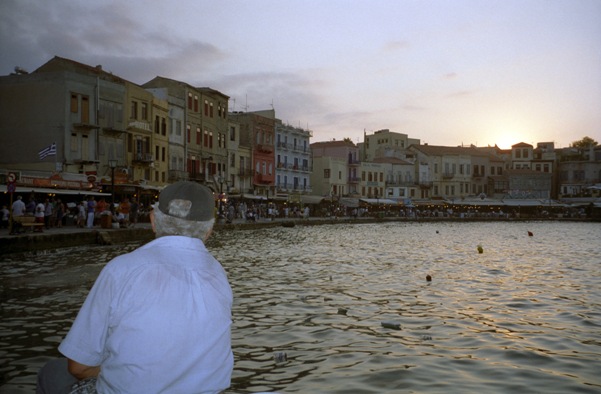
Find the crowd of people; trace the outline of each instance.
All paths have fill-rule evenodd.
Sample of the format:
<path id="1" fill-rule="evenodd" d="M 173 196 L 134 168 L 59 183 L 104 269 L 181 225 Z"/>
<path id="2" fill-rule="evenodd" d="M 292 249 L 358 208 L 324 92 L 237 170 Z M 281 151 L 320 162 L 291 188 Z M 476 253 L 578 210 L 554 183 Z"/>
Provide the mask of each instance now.
<path id="1" fill-rule="evenodd" d="M 106 215 L 111 215 L 111 222 L 119 223 L 119 227 L 132 227 L 136 225 L 142 208 L 136 199 L 123 198 L 120 202 L 112 204 L 101 197 L 97 202 L 94 196 L 90 196 L 86 201 L 64 203 L 59 197 L 38 197 L 31 195 L 26 203 L 21 195 L 17 195 L 9 210 L 8 205 L 3 205 L 0 214 L 0 228 L 9 228 L 11 213 L 13 220 L 13 233 L 19 232 L 19 217 L 29 216 L 34 218 L 34 222 L 44 224 L 36 227 L 34 231 L 42 231 L 54 228 L 60 228 L 68 224 L 73 224 L 79 227 L 93 228 L 100 225 L 102 217 Z"/>

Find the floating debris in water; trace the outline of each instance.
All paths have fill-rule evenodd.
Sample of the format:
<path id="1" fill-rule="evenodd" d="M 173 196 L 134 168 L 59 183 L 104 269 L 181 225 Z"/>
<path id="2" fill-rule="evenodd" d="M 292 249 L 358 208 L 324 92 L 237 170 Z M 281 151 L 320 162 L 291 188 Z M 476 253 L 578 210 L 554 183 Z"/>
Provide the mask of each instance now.
<path id="1" fill-rule="evenodd" d="M 338 308 L 338 312 L 337 313 L 341 315 L 346 315 L 348 311 L 347 309 L 343 308 Z"/>
<path id="2" fill-rule="evenodd" d="M 432 340 L 432 337 L 429 335 L 423 335 L 422 338 L 422 340 L 427 341 Z"/>
<path id="3" fill-rule="evenodd" d="M 381 323 L 382 327 L 387 328 L 398 330 L 402 329 L 401 328 L 401 324 L 400 323 L 390 322 L 383 322 Z"/>
<path id="4" fill-rule="evenodd" d="M 428 282 L 432 281 L 432 279 L 431 275 L 427 275 L 426 278 L 426 279 Z"/>
<path id="5" fill-rule="evenodd" d="M 528 231 L 528 236 L 533 236 L 533 233 L 530 231 Z"/>
<path id="6" fill-rule="evenodd" d="M 480 245 L 478 245 L 477 248 L 478 251 L 481 255 L 483 252 L 483 247 Z"/>
<path id="7" fill-rule="evenodd" d="M 287 356 L 286 352 L 278 352 L 274 353 L 274 359 L 276 363 L 277 364 L 281 363 L 285 363 L 287 360 Z"/>

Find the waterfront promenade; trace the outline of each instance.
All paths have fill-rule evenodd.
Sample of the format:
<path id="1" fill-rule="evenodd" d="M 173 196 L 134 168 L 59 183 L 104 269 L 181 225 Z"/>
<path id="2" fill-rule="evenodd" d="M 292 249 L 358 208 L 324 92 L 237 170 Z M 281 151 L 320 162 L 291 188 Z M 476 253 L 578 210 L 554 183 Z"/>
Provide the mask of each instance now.
<path id="1" fill-rule="evenodd" d="M 32 232 L 28 230 L 16 235 L 10 235 L 8 229 L 0 229 L 0 255 L 8 253 L 19 253 L 86 245 L 109 244 L 143 240 L 150 240 L 154 237 L 149 222 L 138 223 L 133 227 L 113 229 L 96 226 L 92 228 L 81 228 L 74 225 L 46 229 L 42 232 Z M 214 231 L 225 231 L 233 229 L 252 229 L 282 226 L 286 227 L 337 224 L 350 224 L 400 222 L 484 222 L 499 221 L 518 222 L 535 220 L 552 221 L 600 221 L 599 218 L 531 218 L 465 217 L 421 217 L 417 218 L 399 217 L 374 217 L 368 216 L 355 218 L 346 216 L 342 217 L 277 218 L 262 218 L 255 221 L 250 221 L 243 219 L 236 219 L 231 223 L 227 223 L 223 220 L 217 220 Z"/>

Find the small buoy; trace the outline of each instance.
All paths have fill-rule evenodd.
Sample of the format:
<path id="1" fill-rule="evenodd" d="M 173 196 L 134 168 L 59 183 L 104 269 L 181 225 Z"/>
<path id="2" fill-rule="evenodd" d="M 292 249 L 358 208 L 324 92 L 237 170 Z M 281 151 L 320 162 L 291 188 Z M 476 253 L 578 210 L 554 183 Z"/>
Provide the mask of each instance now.
<path id="1" fill-rule="evenodd" d="M 531 236 L 533 236 L 533 233 L 530 231 L 528 231 L 528 235 Z"/>
<path id="2" fill-rule="evenodd" d="M 387 328 L 398 330 L 402 329 L 400 323 L 390 322 L 383 322 L 381 323 L 382 327 Z"/>
<path id="3" fill-rule="evenodd" d="M 477 248 L 478 251 L 481 255 L 483 252 L 483 247 L 480 245 L 478 245 Z"/>
<path id="4" fill-rule="evenodd" d="M 426 279 L 429 283 L 432 279 L 431 275 L 427 275 L 426 278 Z"/>
<path id="5" fill-rule="evenodd" d="M 287 361 L 287 354 L 284 352 L 278 352 L 274 353 L 274 359 L 276 363 L 283 363 Z"/>

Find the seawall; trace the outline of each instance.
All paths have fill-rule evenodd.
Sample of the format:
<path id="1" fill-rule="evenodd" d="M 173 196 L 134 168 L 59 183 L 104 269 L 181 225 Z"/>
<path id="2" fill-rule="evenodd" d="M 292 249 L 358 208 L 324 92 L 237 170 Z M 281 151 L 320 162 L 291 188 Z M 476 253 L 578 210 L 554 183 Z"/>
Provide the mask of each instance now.
<path id="1" fill-rule="evenodd" d="M 0 234 L 0 256 L 6 254 L 33 252 L 42 250 L 55 249 L 88 245 L 97 245 L 116 244 L 137 241 L 149 241 L 153 239 L 154 235 L 148 223 L 142 223 L 139 227 L 123 229 L 90 229 L 71 227 L 47 230 L 42 233 L 28 233 L 16 235 Z M 237 220 L 233 223 L 216 222 L 214 232 L 237 230 L 248 230 L 272 227 L 288 227 L 318 225 L 377 223 L 402 222 L 465 222 L 520 221 L 558 220 L 565 221 L 601 221 L 597 218 L 558 219 L 518 218 L 503 219 L 495 218 L 425 218 L 413 219 L 393 217 L 375 218 L 324 218 L 261 220 L 257 222 L 250 222 L 242 220 Z"/>

